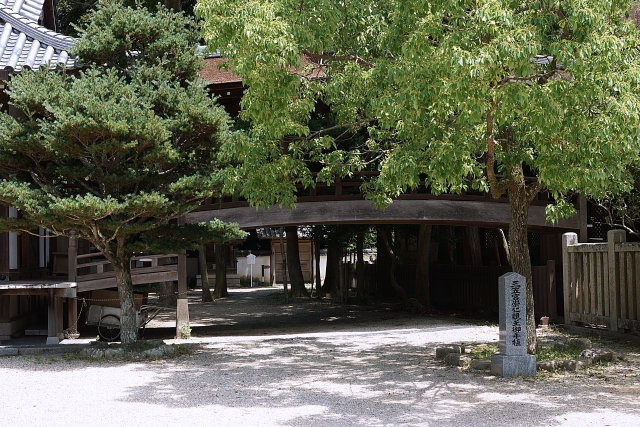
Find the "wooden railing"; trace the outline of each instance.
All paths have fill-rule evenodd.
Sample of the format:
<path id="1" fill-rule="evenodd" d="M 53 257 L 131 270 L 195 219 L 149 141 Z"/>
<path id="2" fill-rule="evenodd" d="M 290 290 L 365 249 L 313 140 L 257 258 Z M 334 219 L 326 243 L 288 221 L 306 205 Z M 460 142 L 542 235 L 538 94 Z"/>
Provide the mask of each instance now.
<path id="1" fill-rule="evenodd" d="M 380 173 L 375 171 L 359 172 L 348 178 L 337 178 L 330 186 L 325 183 L 317 183 L 315 187 L 309 187 L 305 188 L 301 185 L 297 185 L 297 202 L 309 202 L 351 200 L 363 200 L 364 196 L 361 191 L 361 185 Z M 449 200 L 482 201 L 502 203 L 508 203 L 507 195 L 495 200 L 489 193 L 474 191 L 463 191 L 459 194 L 447 194 L 433 195 L 422 181 L 418 187 L 397 197 L 398 200 L 423 200 L 434 199 Z M 207 200 L 201 209 L 223 209 L 250 206 L 244 198 L 236 196 L 228 196 L 223 198 Z M 553 201 L 549 194 L 542 191 L 531 204 L 545 206 Z M 535 181 L 537 178 L 527 177 L 526 181 Z"/>
<path id="2" fill-rule="evenodd" d="M 590 325 L 606 327 L 612 331 L 640 331 L 640 243 L 626 243 L 626 232 L 620 230 L 610 230 L 607 235 L 607 243 L 577 243 L 577 234 L 567 233 L 563 235 L 563 270 L 565 315 L 565 322 L 576 325 Z"/>
<path id="3" fill-rule="evenodd" d="M 75 258 L 74 270 L 79 292 L 116 287 L 115 273 L 111 264 L 100 252 L 94 253 L 78 255 Z M 178 254 L 168 254 L 164 255 L 147 255 L 131 257 L 131 269 L 132 281 L 134 285 L 139 285 L 144 284 L 178 280 Z"/>

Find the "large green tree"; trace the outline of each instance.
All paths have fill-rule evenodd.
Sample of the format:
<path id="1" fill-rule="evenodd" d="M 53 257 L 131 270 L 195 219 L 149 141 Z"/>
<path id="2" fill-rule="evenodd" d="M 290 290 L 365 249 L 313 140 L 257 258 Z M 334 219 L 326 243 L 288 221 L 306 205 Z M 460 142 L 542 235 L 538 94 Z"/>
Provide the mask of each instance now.
<path id="1" fill-rule="evenodd" d="M 391 203 L 394 196 L 418 186 L 422 178 L 434 193 L 457 192 L 469 187 L 488 190 L 496 198 L 508 193 L 511 211 L 509 234 L 513 269 L 532 281 L 527 239 L 528 206 L 540 191 L 549 191 L 559 203 L 547 209 L 550 217 L 573 212 L 564 197 L 574 192 L 596 195 L 625 187 L 625 163 L 637 156 L 639 67 L 636 30 L 628 18 L 631 2 L 616 0 L 446 0 L 434 2 L 419 0 L 365 0 L 360 2 L 284 0 L 256 1 L 202 0 L 195 9 L 204 22 L 204 35 L 209 45 L 219 49 L 249 88 L 242 101 L 242 118 L 251 123 L 252 139 L 235 147 L 237 156 L 243 155 L 244 166 L 228 174 L 228 183 L 245 183 L 240 192 L 255 204 L 294 203 L 292 183 L 313 184 L 307 161 L 322 165 L 318 180 L 331 180 L 334 172 L 347 173 L 374 163 L 381 175 L 365 185 L 366 194 L 380 207 Z M 318 100 L 330 105 L 339 127 L 360 132 L 364 126 L 369 139 L 355 150 L 338 150 L 335 139 L 320 131 L 310 132 L 308 122 Z M 534 353 L 536 344 L 532 289 L 527 287 L 528 350 Z M 267 194 L 260 189 L 267 184 L 279 191 Z"/>
<path id="2" fill-rule="evenodd" d="M 178 225 L 177 218 L 198 207 L 205 198 L 214 196 L 220 187 L 215 176 L 221 165 L 218 155 L 219 147 L 230 138 L 227 116 L 197 80 L 201 59 L 197 54 L 199 36 L 192 20 L 165 10 L 152 13 L 143 8 L 126 8 L 114 2 L 102 2 L 98 7 L 73 50 L 86 67 L 79 72 L 24 71 L 8 81 L 9 102 L 19 113 L 0 115 L 0 202 L 16 207 L 21 212 L 20 219 L 3 219 L 0 228 L 26 232 L 36 227 L 49 228 L 54 234 L 87 239 L 114 265 L 121 307 L 121 341 L 127 345 L 138 338 L 129 259 L 138 251 L 168 252 L 197 248 L 204 241 L 231 239 L 244 234 L 234 226 L 217 222 L 209 224 Z"/>

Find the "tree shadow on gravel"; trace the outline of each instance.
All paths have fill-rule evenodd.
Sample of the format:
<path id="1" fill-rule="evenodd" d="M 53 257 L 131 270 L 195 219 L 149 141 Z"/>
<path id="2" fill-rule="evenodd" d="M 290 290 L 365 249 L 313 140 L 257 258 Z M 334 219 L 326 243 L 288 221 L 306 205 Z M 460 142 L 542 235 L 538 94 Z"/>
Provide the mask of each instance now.
<path id="1" fill-rule="evenodd" d="M 605 425 L 613 413 L 616 417 L 610 425 L 636 425 L 640 413 L 639 386 L 624 387 L 608 385 L 604 380 L 594 380 L 581 384 L 579 379 L 569 377 L 555 380 L 497 378 L 485 373 L 474 373 L 444 366 L 434 361 L 433 356 L 436 343 L 414 345 L 403 342 L 403 334 L 390 332 L 385 334 L 331 335 L 313 338 L 269 339 L 250 342 L 228 342 L 208 345 L 187 359 L 167 362 L 163 365 L 162 376 L 152 382 L 125 390 L 130 398 L 146 392 L 149 404 L 180 408 L 187 406 L 215 408 L 219 416 L 230 422 L 241 414 L 265 417 L 262 425 L 373 426 L 400 425 L 422 426 Z M 150 369 L 141 364 L 138 370 Z"/>

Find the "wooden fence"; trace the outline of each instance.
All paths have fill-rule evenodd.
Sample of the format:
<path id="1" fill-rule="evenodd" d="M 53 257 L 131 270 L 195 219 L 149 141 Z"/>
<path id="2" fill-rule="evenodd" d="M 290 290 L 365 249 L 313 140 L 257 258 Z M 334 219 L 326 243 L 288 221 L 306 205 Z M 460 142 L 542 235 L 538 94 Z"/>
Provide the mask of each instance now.
<path id="1" fill-rule="evenodd" d="M 640 330 L 640 243 L 626 243 L 626 232 L 620 230 L 612 230 L 608 232 L 606 243 L 577 243 L 577 235 L 573 233 L 563 234 L 563 270 L 565 323 L 577 325 L 587 324 L 607 327 L 612 331 L 630 332 Z"/>
<path id="2" fill-rule="evenodd" d="M 110 262 L 105 259 L 101 253 L 92 253 L 88 254 L 77 255 L 74 267 L 78 292 L 83 292 L 117 287 L 115 273 Z M 166 255 L 150 255 L 131 257 L 131 274 L 133 285 L 138 285 L 162 282 L 178 281 L 178 254 L 168 254 Z"/>

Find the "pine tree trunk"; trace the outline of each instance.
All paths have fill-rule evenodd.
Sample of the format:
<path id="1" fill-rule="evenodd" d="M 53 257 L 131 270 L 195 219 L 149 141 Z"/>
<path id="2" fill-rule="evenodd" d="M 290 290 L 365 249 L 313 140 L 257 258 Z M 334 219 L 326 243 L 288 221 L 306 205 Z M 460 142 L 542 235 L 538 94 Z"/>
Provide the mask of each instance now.
<path id="1" fill-rule="evenodd" d="M 376 226 L 377 237 L 376 246 L 377 250 L 376 269 L 376 276 L 377 282 L 376 291 L 376 295 L 380 297 L 385 296 L 393 296 L 395 292 L 391 283 L 389 272 L 391 269 L 392 261 L 385 244 L 385 239 L 390 240 L 391 238 L 390 227 L 386 226 Z"/>
<path id="2" fill-rule="evenodd" d="M 298 227 L 296 226 L 285 227 L 286 231 L 287 247 L 286 246 L 287 257 L 287 261 L 289 272 L 289 276 L 291 284 L 291 297 L 309 297 L 305 284 L 300 262 L 299 248 L 298 233 L 297 235 Z"/>
<path id="3" fill-rule="evenodd" d="M 365 286 L 365 274 L 364 253 L 363 255 L 364 238 L 365 232 L 358 232 L 356 237 L 356 250 L 357 254 L 356 271 L 356 284 L 357 298 L 359 302 L 364 302 Z"/>
<path id="4" fill-rule="evenodd" d="M 339 277 L 340 273 L 339 269 L 341 248 L 339 244 L 331 241 L 329 241 L 327 247 L 327 260 L 324 284 L 322 285 L 321 292 L 322 296 L 329 294 L 334 297 L 337 296 L 339 285 Z"/>
<path id="5" fill-rule="evenodd" d="M 456 255 L 455 248 L 456 250 L 455 235 L 455 229 L 452 225 L 447 228 L 448 239 L 447 244 L 447 252 L 450 265 L 457 265 L 456 259 Z"/>
<path id="6" fill-rule="evenodd" d="M 483 266 L 482 257 L 482 253 L 480 241 L 479 227 L 470 226 L 466 228 L 466 232 L 470 250 L 471 258 L 471 266 Z"/>
<path id="7" fill-rule="evenodd" d="M 199 259 L 199 269 L 201 278 L 202 290 L 202 302 L 212 302 L 213 298 L 210 289 L 209 281 L 208 272 L 206 261 L 206 248 L 204 245 L 198 249 Z"/>
<path id="8" fill-rule="evenodd" d="M 430 307 L 429 280 L 429 269 L 431 246 L 432 225 L 420 224 L 418 242 L 416 265 L 415 290 L 415 298 L 417 299 L 426 307 Z"/>
<path id="9" fill-rule="evenodd" d="M 535 354 L 537 342 L 535 322 L 531 260 L 530 259 L 527 235 L 528 212 L 530 203 L 527 196 L 527 189 L 521 164 L 517 165 L 512 168 L 511 175 L 511 180 L 508 191 L 510 206 L 509 247 L 510 260 L 513 271 L 525 277 L 526 281 L 526 312 L 527 351 L 531 354 Z"/>
<path id="10" fill-rule="evenodd" d="M 215 246 L 216 277 L 214 293 L 213 298 L 217 299 L 229 296 L 228 295 L 227 283 L 226 276 L 226 245 L 223 243 L 216 243 Z"/>
<path id="11" fill-rule="evenodd" d="M 345 279 L 346 267 L 344 263 L 344 258 L 345 254 L 343 252 L 341 247 L 339 258 L 338 270 L 339 272 L 339 287 L 338 285 L 339 293 L 339 304 L 346 304 L 348 298 L 346 294 L 346 286 Z"/>
<path id="12" fill-rule="evenodd" d="M 120 335 L 121 343 L 126 346 L 135 343 L 138 337 L 137 312 L 135 305 L 131 275 L 130 258 L 128 257 L 122 259 L 112 260 L 112 264 L 114 268 L 120 303 L 121 312 L 120 319 Z"/>
<path id="13" fill-rule="evenodd" d="M 381 235 L 387 251 L 391 258 L 391 267 L 389 271 L 389 276 L 392 286 L 402 298 L 403 305 L 407 306 L 407 297 L 405 289 L 399 285 L 395 277 L 395 271 L 397 263 L 396 257 L 388 237 L 386 233 L 382 232 Z"/>

